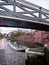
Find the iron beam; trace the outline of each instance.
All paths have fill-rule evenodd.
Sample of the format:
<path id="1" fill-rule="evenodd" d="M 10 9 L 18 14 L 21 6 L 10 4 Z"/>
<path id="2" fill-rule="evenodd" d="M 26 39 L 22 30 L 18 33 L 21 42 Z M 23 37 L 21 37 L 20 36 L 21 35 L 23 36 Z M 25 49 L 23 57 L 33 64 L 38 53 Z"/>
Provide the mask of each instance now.
<path id="1" fill-rule="evenodd" d="M 13 19 L 11 19 L 7 18 L 9 19 L 5 18 L 0 18 L 0 28 L 1 26 L 8 27 L 14 27 L 21 28 L 34 29 L 40 30 L 49 31 L 49 25 L 39 23 L 31 22 L 23 20 L 15 19 L 17 20 Z"/>

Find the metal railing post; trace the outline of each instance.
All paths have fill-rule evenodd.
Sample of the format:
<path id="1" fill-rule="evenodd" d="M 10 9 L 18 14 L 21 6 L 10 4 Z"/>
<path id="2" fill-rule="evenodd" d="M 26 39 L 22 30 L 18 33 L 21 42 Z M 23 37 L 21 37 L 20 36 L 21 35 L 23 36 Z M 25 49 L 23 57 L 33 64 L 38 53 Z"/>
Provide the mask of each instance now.
<path id="1" fill-rule="evenodd" d="M 13 16 L 15 16 L 16 8 L 16 3 L 15 5 L 16 1 L 17 0 L 14 0 L 13 5 Z"/>

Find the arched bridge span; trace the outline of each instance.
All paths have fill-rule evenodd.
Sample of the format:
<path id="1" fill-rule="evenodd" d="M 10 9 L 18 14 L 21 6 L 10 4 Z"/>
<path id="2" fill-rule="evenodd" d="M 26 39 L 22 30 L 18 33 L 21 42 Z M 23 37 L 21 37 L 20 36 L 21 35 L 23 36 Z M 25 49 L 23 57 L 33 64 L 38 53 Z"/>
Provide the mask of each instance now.
<path id="1" fill-rule="evenodd" d="M 41 7 L 34 4 L 28 2 L 24 0 L 1 0 L 0 3 L 0 28 L 1 26 L 8 27 L 13 27 L 26 28 L 33 29 L 42 30 L 49 31 L 49 11 Z M 17 11 L 17 8 L 21 9 L 23 11 Z M 10 9 L 11 7 L 12 9 L 13 10 Z M 9 6 L 9 7 L 8 8 L 8 6 Z"/>

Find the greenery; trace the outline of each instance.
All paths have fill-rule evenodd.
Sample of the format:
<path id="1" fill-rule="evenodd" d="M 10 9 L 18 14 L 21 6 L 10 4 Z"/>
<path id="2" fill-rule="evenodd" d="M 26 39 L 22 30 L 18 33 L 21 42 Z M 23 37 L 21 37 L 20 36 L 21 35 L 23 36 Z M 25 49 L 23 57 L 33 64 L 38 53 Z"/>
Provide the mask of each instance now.
<path id="1" fill-rule="evenodd" d="M 49 62 L 49 49 L 47 48 L 46 47 L 45 52 L 47 61 Z"/>
<path id="2" fill-rule="evenodd" d="M 14 31 L 9 33 L 8 36 L 8 40 L 10 40 L 10 42 L 14 45 L 18 44 L 19 47 L 18 36 L 22 35 L 22 32 L 18 30 L 19 31 Z"/>
<path id="3" fill-rule="evenodd" d="M 0 39 L 4 38 L 3 37 L 3 35 L 0 31 Z"/>

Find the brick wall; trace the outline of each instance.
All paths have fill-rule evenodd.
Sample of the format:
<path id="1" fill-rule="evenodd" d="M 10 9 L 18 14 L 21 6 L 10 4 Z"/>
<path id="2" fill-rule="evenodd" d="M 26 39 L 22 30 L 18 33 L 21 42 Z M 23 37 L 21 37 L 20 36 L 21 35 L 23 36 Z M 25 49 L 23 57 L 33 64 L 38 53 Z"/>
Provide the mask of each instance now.
<path id="1" fill-rule="evenodd" d="M 44 44 L 44 43 L 48 43 L 49 41 L 49 32 L 41 31 L 35 31 L 32 36 L 30 35 L 23 35 L 18 37 L 18 40 L 28 42 L 35 43 L 36 42 Z"/>
<path id="2" fill-rule="evenodd" d="M 49 41 L 49 32 L 43 31 L 37 31 L 35 32 L 34 32 L 33 36 L 34 42 L 44 43 L 48 43 Z"/>

